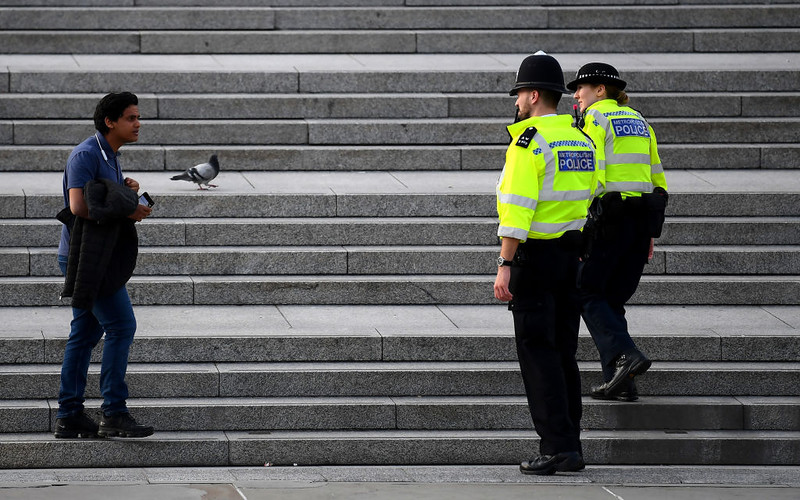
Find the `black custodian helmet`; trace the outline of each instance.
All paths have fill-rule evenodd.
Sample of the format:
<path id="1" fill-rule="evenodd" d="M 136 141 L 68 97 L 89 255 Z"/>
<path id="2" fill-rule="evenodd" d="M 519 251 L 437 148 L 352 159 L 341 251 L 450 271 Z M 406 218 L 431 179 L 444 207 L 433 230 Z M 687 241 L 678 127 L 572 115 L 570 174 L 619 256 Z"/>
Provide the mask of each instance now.
<path id="1" fill-rule="evenodd" d="M 578 71 L 574 80 L 567 84 L 567 88 L 572 91 L 577 90 L 577 85 L 582 83 L 603 84 L 608 84 L 613 85 L 622 91 L 626 86 L 626 82 L 620 78 L 619 73 L 614 67 L 608 64 L 599 62 L 593 62 L 584 65 Z"/>
<path id="2" fill-rule="evenodd" d="M 570 93 L 565 87 L 562 68 L 555 58 L 540 51 L 535 54 L 527 57 L 522 61 L 516 76 L 516 82 L 513 88 L 509 91 L 509 95 L 515 96 L 521 88 L 534 88 L 551 90 L 556 92 L 565 93 Z"/>

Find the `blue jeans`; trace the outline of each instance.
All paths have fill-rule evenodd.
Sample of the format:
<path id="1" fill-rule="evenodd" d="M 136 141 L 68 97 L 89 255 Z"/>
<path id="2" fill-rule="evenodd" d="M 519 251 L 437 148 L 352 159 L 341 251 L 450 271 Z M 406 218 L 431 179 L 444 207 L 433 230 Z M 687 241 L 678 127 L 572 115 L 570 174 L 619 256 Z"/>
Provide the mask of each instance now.
<path id="1" fill-rule="evenodd" d="M 128 397 L 128 388 L 125 381 L 129 352 L 136 328 L 136 322 L 128 293 L 124 285 L 110 296 L 97 298 L 91 310 L 72 307 L 73 317 L 62 366 L 57 419 L 79 414 L 84 408 L 84 395 L 92 350 L 105 333 L 100 379 L 100 392 L 104 399 L 102 406 L 103 413 L 108 416 L 127 412 L 126 401 Z M 59 255 L 58 260 L 62 273 L 66 274 L 67 258 Z"/>

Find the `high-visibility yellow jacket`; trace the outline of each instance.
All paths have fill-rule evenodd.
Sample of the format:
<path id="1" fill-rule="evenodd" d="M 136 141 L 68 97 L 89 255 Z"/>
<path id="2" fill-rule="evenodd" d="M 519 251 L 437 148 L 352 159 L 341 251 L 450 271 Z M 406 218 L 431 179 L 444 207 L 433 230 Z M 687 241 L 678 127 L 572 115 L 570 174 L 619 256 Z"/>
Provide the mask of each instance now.
<path id="1" fill-rule="evenodd" d="M 655 187 L 660 187 L 667 191 L 667 184 L 660 158 L 658 153 L 655 133 L 639 112 L 629 107 L 619 105 L 615 100 L 605 99 L 594 103 L 586 109 L 584 130 L 594 141 L 597 148 L 604 150 L 605 192 L 618 191 L 623 197 L 634 196 L 652 192 Z"/>
<path id="2" fill-rule="evenodd" d="M 515 238 L 524 241 L 528 239 L 551 239 L 559 237 L 567 230 L 581 230 L 585 223 L 588 207 L 602 179 L 598 156 L 588 138 L 572 125 L 572 118 L 568 115 L 551 115 L 539 117 L 532 117 L 507 127 L 512 139 L 507 151 L 505 164 L 496 188 L 499 223 L 498 236 Z"/>

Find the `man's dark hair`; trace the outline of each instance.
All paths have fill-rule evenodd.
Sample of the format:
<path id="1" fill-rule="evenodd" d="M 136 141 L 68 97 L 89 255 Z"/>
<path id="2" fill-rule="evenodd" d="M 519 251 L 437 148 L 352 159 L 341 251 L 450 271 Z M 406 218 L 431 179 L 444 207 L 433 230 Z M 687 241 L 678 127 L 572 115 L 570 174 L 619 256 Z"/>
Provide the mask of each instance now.
<path id="1" fill-rule="evenodd" d="M 109 118 L 112 122 L 117 121 L 128 107 L 132 105 L 138 105 L 138 99 L 136 95 L 129 92 L 123 92 L 119 93 L 111 93 L 103 97 L 97 104 L 94 114 L 94 119 L 95 127 L 100 133 L 104 134 L 108 133 L 109 129 L 105 123 L 105 118 Z"/>
<path id="2" fill-rule="evenodd" d="M 541 99 L 544 103 L 554 108 L 556 108 L 562 96 L 562 93 L 548 89 L 535 89 L 540 93 Z"/>

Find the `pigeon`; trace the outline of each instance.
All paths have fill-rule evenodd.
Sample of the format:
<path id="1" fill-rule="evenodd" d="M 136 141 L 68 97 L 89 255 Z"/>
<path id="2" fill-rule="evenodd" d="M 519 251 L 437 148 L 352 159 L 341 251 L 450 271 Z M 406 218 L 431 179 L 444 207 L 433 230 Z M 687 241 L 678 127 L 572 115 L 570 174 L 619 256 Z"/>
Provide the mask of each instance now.
<path id="1" fill-rule="evenodd" d="M 188 169 L 184 172 L 178 175 L 171 177 L 171 180 L 184 180 L 193 182 L 197 184 L 199 190 L 204 190 L 203 185 L 210 187 L 218 187 L 215 185 L 209 184 L 218 174 L 220 169 L 216 153 L 210 157 L 209 162 L 196 165 Z"/>

